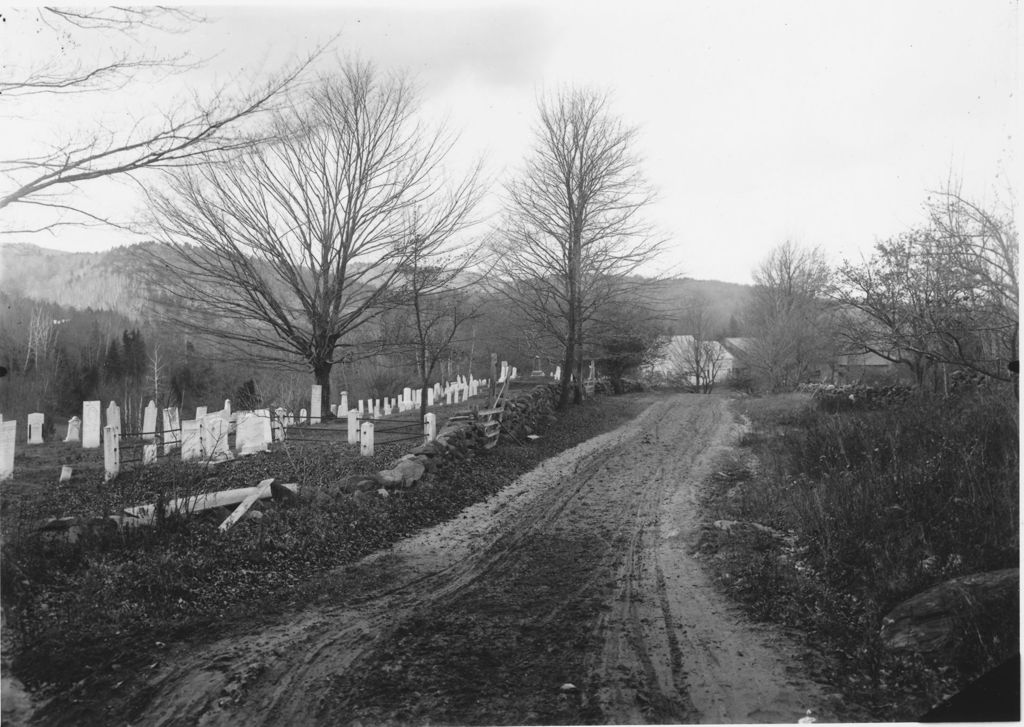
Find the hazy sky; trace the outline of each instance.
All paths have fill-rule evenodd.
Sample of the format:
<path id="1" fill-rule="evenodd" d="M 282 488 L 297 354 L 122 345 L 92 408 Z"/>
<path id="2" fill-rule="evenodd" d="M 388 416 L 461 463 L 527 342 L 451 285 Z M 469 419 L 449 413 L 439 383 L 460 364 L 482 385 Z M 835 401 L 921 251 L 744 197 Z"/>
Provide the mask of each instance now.
<path id="1" fill-rule="evenodd" d="M 112 134 L 178 102 L 185 84 L 204 93 L 215 84 L 240 84 L 269 72 L 336 33 L 335 57 L 358 56 L 386 69 L 406 69 L 419 80 L 428 116 L 444 116 L 461 135 L 453 162 L 456 167 L 483 153 L 494 184 L 485 212 L 500 209 L 501 181 L 514 172 L 529 147 L 538 94 L 570 83 L 610 90 L 615 111 L 640 129 L 638 152 L 659 199 L 647 216 L 672 242 L 665 262 L 687 276 L 749 282 L 750 271 L 770 247 L 788 238 L 823 247 L 834 262 L 866 252 L 874 242 L 919 223 L 927 191 L 941 187 L 951 173 L 962 179 L 966 193 L 988 204 L 1019 189 L 1018 110 L 1020 16 L 1018 3 L 1005 1 L 814 2 L 438 3 L 308 6 L 298 10 L 276 6 L 221 6 L 204 10 L 211 21 L 179 35 L 147 37 L 138 48 L 212 58 L 197 72 L 151 79 L 113 95 L 78 97 L 56 108 L 48 100 L 13 104 L 0 98 L 0 159 L 20 155 L 69 131 L 102 126 Z M 0 25 L 0 73 L 55 52 L 95 58 L 123 38 L 56 39 L 33 24 L 34 11 L 3 11 L 9 21 Z M 94 249 L 130 239 L 120 233 L 71 231 L 17 238 L 64 249 Z M 139 201 L 130 185 L 96 185 L 87 199 L 90 209 L 124 217 Z M 0 211 L 0 225 L 9 229 L 22 221 L 8 209 Z"/>

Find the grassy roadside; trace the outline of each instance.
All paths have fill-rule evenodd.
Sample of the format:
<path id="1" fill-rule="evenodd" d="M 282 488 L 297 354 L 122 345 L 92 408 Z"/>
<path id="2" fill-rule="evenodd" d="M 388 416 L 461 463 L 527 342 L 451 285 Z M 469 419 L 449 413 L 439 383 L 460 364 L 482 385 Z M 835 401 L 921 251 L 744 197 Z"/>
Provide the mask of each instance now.
<path id="1" fill-rule="evenodd" d="M 866 719 L 914 721 L 935 704 L 1020 649 L 1015 619 L 994 639 L 965 637 L 952 648 L 933 654 L 896 653 L 885 647 L 879 633 L 882 618 L 894 605 L 934 585 L 960 575 L 1017 566 L 1019 556 L 1018 501 L 1019 462 L 1016 401 L 1002 392 L 971 392 L 947 399 L 914 399 L 836 413 L 823 412 L 806 393 L 735 400 L 735 410 L 751 422 L 740 446 L 721 459 L 703 495 L 708 524 L 700 548 L 721 586 L 755 618 L 782 624 L 803 635 L 816 655 L 811 671 L 841 689 L 845 702 L 863 707 Z M 711 524 L 718 520 L 754 522 L 767 528 L 734 527 L 728 532 Z"/>
<path id="2" fill-rule="evenodd" d="M 195 467 L 152 468 L 122 475 L 110 483 L 76 491 L 73 508 L 59 490 L 48 489 L 34 498 L 22 498 L 4 517 L 3 599 L 6 618 L 5 651 L 13 656 L 14 673 L 27 685 L 65 701 L 98 700 L 136 666 L 154 661 L 170 641 L 220 637 L 231 624 L 261 619 L 316 600 L 325 591 L 339 587 L 333 579 L 316 577 L 333 567 L 352 562 L 415 531 L 448 519 L 469 505 L 495 493 L 544 459 L 634 418 L 649 401 L 639 396 L 599 397 L 563 413 L 532 443 L 521 446 L 506 440 L 495 449 L 464 462 L 443 464 L 429 484 L 387 497 L 339 497 L 329 494 L 331 485 L 343 476 L 379 469 L 405 451 L 396 447 L 369 458 L 339 456 L 337 449 L 306 447 L 251 457 L 217 468 L 213 477 Z M 225 535 L 216 530 L 221 517 L 168 520 L 160 527 L 127 534 L 104 530 L 89 531 L 75 543 L 47 537 L 28 527 L 42 515 L 79 511 L 100 512 L 162 494 L 250 485 L 266 476 L 301 482 L 304 496 L 295 504 L 266 504 L 259 518 L 249 519 Z"/>

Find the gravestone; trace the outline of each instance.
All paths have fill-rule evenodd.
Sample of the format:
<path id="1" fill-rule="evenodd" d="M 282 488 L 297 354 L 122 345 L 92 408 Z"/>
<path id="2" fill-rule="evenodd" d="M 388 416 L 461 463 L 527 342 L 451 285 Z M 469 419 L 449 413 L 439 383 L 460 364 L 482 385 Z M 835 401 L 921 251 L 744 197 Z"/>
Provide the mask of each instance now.
<path id="1" fill-rule="evenodd" d="M 175 407 L 169 407 L 164 409 L 162 413 L 163 423 L 163 437 L 164 455 L 168 454 L 180 445 L 181 441 L 181 423 L 179 419 L 179 410 Z"/>
<path id="2" fill-rule="evenodd" d="M 590 363 L 589 374 L 589 380 L 596 380 L 596 362 L 592 359 Z"/>
<path id="3" fill-rule="evenodd" d="M 347 417 L 348 430 L 347 431 L 349 444 L 357 444 L 359 441 L 359 420 L 360 412 L 356 410 L 349 410 Z"/>
<path id="4" fill-rule="evenodd" d="M 181 422 L 181 457 L 182 461 L 189 461 L 203 459 L 204 455 L 203 449 L 202 428 L 201 420 L 195 419 L 193 420 L 186 420 Z"/>
<path id="5" fill-rule="evenodd" d="M 409 386 L 403 389 L 402 397 L 404 401 L 409 402 L 413 402 L 413 397 L 412 390 Z"/>
<path id="6" fill-rule="evenodd" d="M 272 422 L 272 427 L 271 431 L 272 437 L 272 441 L 283 441 L 285 433 L 285 429 L 287 418 L 287 413 L 285 409 L 281 407 L 275 409 L 275 416 Z"/>
<path id="7" fill-rule="evenodd" d="M 361 426 L 360 431 L 360 454 L 363 456 L 372 456 L 374 453 L 374 425 L 372 421 L 364 421 Z"/>
<path id="8" fill-rule="evenodd" d="M 236 414 L 236 431 L 235 450 L 240 457 L 266 451 L 268 442 L 264 424 L 264 417 L 259 416 L 256 412 L 241 411 Z"/>
<path id="9" fill-rule="evenodd" d="M 348 400 L 348 396 L 347 391 L 343 391 L 340 395 L 340 402 L 337 409 L 340 414 L 346 414 L 349 410 Z"/>
<path id="10" fill-rule="evenodd" d="M 308 414 L 306 408 L 301 408 L 299 415 L 299 424 L 303 424 L 307 423 L 308 419 Z"/>
<path id="11" fill-rule="evenodd" d="M 111 401 L 107 407 L 106 418 L 106 426 L 113 428 L 119 437 L 121 433 L 121 414 L 119 406 L 117 405 L 115 401 Z"/>
<path id="12" fill-rule="evenodd" d="M 446 405 L 451 405 L 454 403 L 453 398 L 453 389 L 450 385 L 445 392 L 445 397 Z"/>
<path id="13" fill-rule="evenodd" d="M 331 404 L 330 407 L 331 414 L 335 417 L 337 417 L 338 411 L 338 405 L 336 404 Z"/>
<path id="14" fill-rule="evenodd" d="M 73 416 L 68 423 L 67 433 L 64 442 L 78 442 L 81 438 L 82 423 L 80 418 L 76 416 Z"/>
<path id="15" fill-rule="evenodd" d="M 225 461 L 233 458 L 229 446 L 229 429 L 228 425 L 221 416 L 214 415 L 203 418 L 201 428 L 202 444 L 206 459 L 215 462 Z"/>
<path id="16" fill-rule="evenodd" d="M 101 414 L 101 405 L 100 401 L 84 401 L 83 405 L 82 428 L 82 444 L 83 448 L 97 448 L 100 446 Z"/>
<path id="17" fill-rule="evenodd" d="M 0 480 L 4 480 L 9 478 L 13 475 L 14 467 L 14 459 L 16 439 L 16 433 L 17 421 L 6 421 L 0 424 Z"/>
<path id="18" fill-rule="evenodd" d="M 119 475 L 120 463 L 119 442 L 120 436 L 119 431 L 112 426 L 106 426 L 103 431 L 104 465 L 104 481 L 108 481 Z"/>
<path id="19" fill-rule="evenodd" d="M 517 367 L 512 366 L 509 378 L 514 379 L 518 378 Z"/>
<path id="20" fill-rule="evenodd" d="M 155 442 L 157 438 L 157 407 L 154 401 L 151 400 L 144 410 L 143 419 L 143 424 L 142 439 L 148 442 Z"/>
<path id="21" fill-rule="evenodd" d="M 259 419 L 262 429 L 262 434 L 265 445 L 265 450 L 268 450 L 273 441 L 273 434 L 271 422 L 272 422 L 269 409 L 260 409 L 253 412 L 255 416 Z"/>
<path id="22" fill-rule="evenodd" d="M 226 422 L 230 423 L 232 416 L 232 405 L 230 399 L 225 399 L 222 411 L 223 417 Z"/>
<path id="23" fill-rule="evenodd" d="M 27 444 L 43 444 L 43 427 L 45 418 L 43 413 L 29 413 L 27 417 L 28 433 Z"/>
<path id="24" fill-rule="evenodd" d="M 195 419 L 200 420 L 207 416 L 208 412 L 208 406 L 198 406 L 196 409 L 196 414 Z"/>
<path id="25" fill-rule="evenodd" d="M 560 365 L 556 365 L 555 371 L 553 377 L 556 380 L 561 380 L 561 369 Z"/>
<path id="26" fill-rule="evenodd" d="M 322 416 L 322 385 L 312 385 L 311 390 L 310 424 L 320 424 Z"/>
<path id="27" fill-rule="evenodd" d="M 143 445 L 142 454 L 142 463 L 144 466 L 152 464 L 156 462 L 158 453 L 157 449 L 158 445 L 155 443 L 147 443 Z"/>
<path id="28" fill-rule="evenodd" d="M 390 416 L 392 413 L 391 398 L 385 398 L 384 403 L 383 410 L 384 416 Z"/>
<path id="29" fill-rule="evenodd" d="M 58 483 L 70 481 L 73 472 L 73 468 L 67 465 L 63 465 L 59 476 Z"/>
<path id="30" fill-rule="evenodd" d="M 359 401 L 358 399 L 358 412 L 361 416 L 363 414 L 365 410 L 364 405 L 364 400 L 360 399 Z"/>
<path id="31" fill-rule="evenodd" d="M 427 406 L 434 406 L 435 396 L 435 389 L 430 387 L 427 391 Z"/>

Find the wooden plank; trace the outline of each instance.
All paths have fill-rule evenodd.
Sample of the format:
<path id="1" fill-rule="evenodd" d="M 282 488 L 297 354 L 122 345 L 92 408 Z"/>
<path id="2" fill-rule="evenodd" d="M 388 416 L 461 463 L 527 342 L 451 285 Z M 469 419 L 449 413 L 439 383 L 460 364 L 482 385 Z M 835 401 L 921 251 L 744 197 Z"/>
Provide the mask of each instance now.
<path id="1" fill-rule="evenodd" d="M 275 478 L 269 478 L 260 482 L 251 494 L 247 496 L 221 524 L 218 530 L 225 532 L 241 519 L 241 518 L 252 506 L 257 501 L 271 496 L 271 485 Z"/>

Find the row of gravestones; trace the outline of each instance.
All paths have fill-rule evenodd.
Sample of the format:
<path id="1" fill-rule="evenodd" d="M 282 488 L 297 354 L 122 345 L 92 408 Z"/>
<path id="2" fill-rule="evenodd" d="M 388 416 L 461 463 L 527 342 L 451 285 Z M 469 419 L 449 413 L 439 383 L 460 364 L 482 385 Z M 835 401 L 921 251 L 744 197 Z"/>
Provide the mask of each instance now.
<path id="1" fill-rule="evenodd" d="M 276 409 L 277 421 L 273 422 L 269 410 L 232 413 L 230 400 L 225 400 L 223 409 L 210 415 L 206 406 L 197 407 L 195 419 L 181 421 L 177 407 L 165 408 L 162 413 L 162 443 L 165 456 L 180 446 L 182 460 L 203 460 L 220 461 L 232 457 L 227 441 L 233 423 L 236 437 L 236 453 L 243 455 L 266 450 L 270 443 L 283 438 L 285 428 L 299 422 L 317 424 L 321 421 L 321 387 L 315 384 L 311 390 L 311 410 L 302 409 L 297 420 L 283 408 Z M 104 447 L 105 472 L 108 479 L 119 473 L 122 426 L 120 409 L 115 401 L 108 404 L 106 415 L 106 426 L 101 428 L 101 401 L 84 401 L 82 417 L 71 417 L 64 442 L 81 442 L 83 448 Z M 341 392 L 340 403 L 329 408 L 336 416 L 355 410 L 359 415 L 387 416 L 395 411 L 404 412 L 418 408 L 422 390 L 406 387 L 398 398 L 358 400 L 356 410 L 348 409 L 348 392 Z M 437 383 L 427 390 L 427 405 L 432 406 L 443 397 L 448 405 L 464 402 L 487 386 L 488 381 L 460 375 L 455 381 L 444 384 Z M 151 400 L 144 411 L 141 437 L 144 441 L 142 459 L 144 465 L 156 461 L 157 441 L 161 434 L 157 429 L 158 408 Z M 17 422 L 4 422 L 0 415 L 0 480 L 12 477 Z M 28 416 L 28 444 L 43 444 L 44 414 L 31 412 Z M 500 381 L 518 376 L 516 369 L 503 361 Z M 60 479 L 70 478 L 70 468 L 64 466 Z M 358 443 L 363 439 L 357 432 L 354 439 L 350 431 L 349 442 Z"/>

